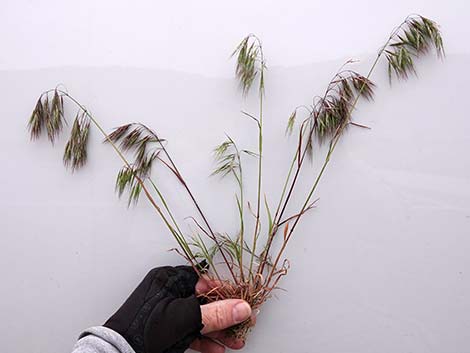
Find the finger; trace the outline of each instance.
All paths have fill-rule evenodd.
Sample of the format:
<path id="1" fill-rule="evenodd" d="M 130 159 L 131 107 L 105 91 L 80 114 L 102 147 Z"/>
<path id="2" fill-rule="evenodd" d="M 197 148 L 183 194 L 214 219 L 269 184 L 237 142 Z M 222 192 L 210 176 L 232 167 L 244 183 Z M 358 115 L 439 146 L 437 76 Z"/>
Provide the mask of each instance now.
<path id="1" fill-rule="evenodd" d="M 227 299 L 225 300 L 218 301 L 201 306 L 202 322 L 204 326 L 202 333 L 203 334 L 222 330 L 244 321 L 250 317 L 252 312 L 248 303 L 239 299 Z"/>
<path id="2" fill-rule="evenodd" d="M 211 279 L 206 276 L 202 276 L 199 280 L 196 285 L 195 291 L 196 290 L 197 295 L 205 294 L 211 290 L 220 286 L 220 282 L 216 280 Z"/>
<path id="3" fill-rule="evenodd" d="M 245 341 L 242 339 L 234 337 L 227 332 L 227 330 L 212 332 L 205 336 L 210 337 L 220 342 L 226 346 L 231 349 L 237 350 L 242 349 L 245 345 Z M 255 312 L 252 311 L 249 326 L 253 328 L 256 324 L 256 320 L 257 320 Z"/>
<path id="4" fill-rule="evenodd" d="M 222 345 L 208 338 L 199 338 L 201 339 L 197 339 L 190 344 L 190 348 L 203 353 L 224 353 L 226 348 Z"/>
<path id="5" fill-rule="evenodd" d="M 220 342 L 226 346 L 231 349 L 237 350 L 243 348 L 245 344 L 244 340 L 231 336 L 225 331 L 216 331 L 218 332 L 214 332 L 207 334 L 207 338 L 208 337 L 212 338 Z"/>
<path id="6" fill-rule="evenodd" d="M 257 319 L 257 313 L 253 312 L 252 312 L 251 317 L 250 327 L 252 327 L 256 325 Z"/>

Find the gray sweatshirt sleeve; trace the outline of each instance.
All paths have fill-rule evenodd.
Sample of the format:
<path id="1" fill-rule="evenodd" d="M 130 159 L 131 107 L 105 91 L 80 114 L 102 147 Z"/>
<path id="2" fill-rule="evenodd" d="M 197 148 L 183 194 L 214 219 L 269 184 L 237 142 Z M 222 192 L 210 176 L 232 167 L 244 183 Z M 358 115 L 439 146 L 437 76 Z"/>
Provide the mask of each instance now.
<path id="1" fill-rule="evenodd" d="M 90 328 L 82 333 L 79 339 L 75 345 L 72 353 L 136 353 L 123 337 L 114 331 L 106 327 L 100 326 Z"/>

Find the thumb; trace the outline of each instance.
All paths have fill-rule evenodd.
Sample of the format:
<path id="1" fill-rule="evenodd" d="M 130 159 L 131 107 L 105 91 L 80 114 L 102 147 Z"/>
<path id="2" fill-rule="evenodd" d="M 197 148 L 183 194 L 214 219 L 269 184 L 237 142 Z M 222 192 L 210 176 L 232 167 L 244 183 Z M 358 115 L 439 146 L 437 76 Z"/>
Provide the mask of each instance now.
<path id="1" fill-rule="evenodd" d="M 203 305 L 201 307 L 202 320 L 204 327 L 201 333 L 204 334 L 225 329 L 249 319 L 251 315 L 251 307 L 247 302 L 239 299 L 227 299 Z"/>

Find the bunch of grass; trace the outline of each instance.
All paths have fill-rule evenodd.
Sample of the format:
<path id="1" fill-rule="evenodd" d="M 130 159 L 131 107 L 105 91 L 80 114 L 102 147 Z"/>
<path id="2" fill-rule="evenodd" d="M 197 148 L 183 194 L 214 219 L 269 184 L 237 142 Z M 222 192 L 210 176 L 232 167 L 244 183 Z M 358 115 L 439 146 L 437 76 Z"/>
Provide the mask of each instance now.
<path id="1" fill-rule="evenodd" d="M 53 143 L 62 130 L 64 123 L 64 98 L 70 101 L 78 109 L 64 153 L 64 165 L 74 170 L 81 168 L 87 161 L 87 143 L 91 123 L 103 134 L 105 142 L 111 145 L 123 162 L 116 179 L 116 190 L 119 196 L 128 193 L 128 205 L 135 204 L 143 193 L 178 244 L 176 250 L 199 274 L 207 276 L 216 283 L 212 290 L 204 295 L 208 302 L 229 298 L 241 298 L 249 302 L 254 310 L 259 309 L 279 286 L 280 279 L 289 271 L 289 262 L 284 256 L 284 252 L 301 218 L 317 204 L 313 196 L 340 138 L 349 126 L 363 126 L 352 121 L 352 115 L 359 100 L 373 101 L 376 87 L 370 78 L 381 58 L 385 57 L 388 63 L 389 78 L 405 79 L 416 72 L 415 63 L 416 59 L 434 49 L 440 59 L 445 55 L 440 31 L 436 23 L 420 15 L 410 15 L 390 35 L 386 42 L 380 49 L 368 73 L 363 75 L 349 68 L 353 61 L 346 62 L 333 76 L 322 95 L 313 97 L 311 105 L 297 106 L 287 120 L 286 134 L 291 135 L 297 130 L 297 141 L 276 208 L 270 208 L 266 196 L 262 197 L 263 163 L 263 100 L 265 92 L 265 74 L 267 69 L 261 41 L 251 34 L 244 38 L 232 54 L 236 59 L 236 75 L 243 95 L 249 94 L 253 86 L 257 86 L 259 105 L 259 114 L 243 113 L 256 123 L 258 148 L 256 152 L 240 148 L 229 135 L 214 151 L 216 167 L 212 174 L 234 178 L 237 186 L 236 203 L 239 219 L 239 231 L 234 235 L 214 231 L 209 221 L 167 149 L 166 140 L 148 127 L 139 123 L 132 123 L 119 126 L 108 135 L 89 111 L 67 92 L 57 88 L 44 92 L 39 98 L 29 121 L 29 128 L 32 139 L 37 139 L 45 131 L 49 140 Z M 197 214 L 189 217 L 194 223 L 196 230 L 191 236 L 183 233 L 163 192 L 151 177 L 156 164 L 171 171 L 196 208 Z M 326 156 L 299 210 L 293 214 L 286 215 L 286 211 L 296 191 L 300 172 L 304 168 L 306 157 L 314 155 L 313 146 L 327 144 Z M 248 202 L 245 194 L 243 164 L 246 156 L 257 159 L 255 207 Z M 249 321 L 230 329 L 230 333 L 237 337 L 245 338 L 250 327 Z M 254 230 L 246 229 L 246 216 L 254 217 Z M 307 110 L 307 117 L 297 123 L 299 109 Z M 261 227 L 261 214 L 263 208 L 267 216 L 267 225 Z M 261 229 L 266 229 L 261 238 Z M 262 245 L 260 239 L 265 239 Z"/>

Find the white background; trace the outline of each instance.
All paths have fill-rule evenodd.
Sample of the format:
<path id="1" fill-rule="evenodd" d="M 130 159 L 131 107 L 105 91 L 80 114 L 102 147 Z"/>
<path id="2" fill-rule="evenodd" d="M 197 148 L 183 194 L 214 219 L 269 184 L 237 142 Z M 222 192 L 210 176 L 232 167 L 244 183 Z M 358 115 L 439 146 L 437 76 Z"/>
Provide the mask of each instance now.
<path id="1" fill-rule="evenodd" d="M 418 77 L 388 86 L 384 61 L 372 77 L 378 86 L 374 104 L 360 104 L 353 120 L 372 127 L 371 131 L 351 127 L 339 145 L 318 190 L 319 206 L 304 218 L 287 252 L 292 268 L 281 285 L 285 289 L 263 307 L 245 352 L 366 352 L 470 353 L 470 122 L 468 114 L 470 6 L 465 0 L 434 3 L 427 1 L 308 1 L 166 2 L 144 1 L 2 1 L 0 16 L 0 80 L 2 136 L 0 140 L 0 278 L 0 330 L 2 350 L 13 353 L 69 352 L 81 330 L 102 323 L 114 312 L 149 269 L 155 266 L 182 262 L 174 253 L 165 251 L 175 244 L 145 201 L 130 210 L 114 194 L 114 177 L 121 164 L 110 148 L 102 145 L 98 131 L 91 133 L 89 165 L 73 175 L 62 168 L 61 157 L 65 136 L 52 148 L 45 140 L 30 144 L 25 125 L 39 93 L 60 83 L 93 112 L 107 130 L 129 121 L 145 121 L 169 140 L 171 151 L 217 231 L 236 232 L 236 213 L 232 183 L 207 177 L 212 167 L 211 150 L 227 132 L 248 148 L 256 147 L 256 131 L 239 110 L 256 111 L 256 97 L 240 98 L 229 55 L 240 39 L 250 31 L 262 38 L 267 59 L 265 192 L 270 202 L 276 203 L 295 141 L 284 137 L 285 122 L 294 106 L 309 103 L 313 95 L 320 94 L 337 68 L 349 57 L 362 60 L 354 68 L 366 73 L 380 45 L 409 12 L 420 13 L 441 23 L 448 58 L 442 63 L 431 56 L 418 62 Z M 194 213 L 176 182 L 159 169 L 155 174 L 181 219 Z M 304 174 L 294 203 L 300 204 L 319 162 L 319 156 Z M 247 170 L 253 170 L 255 161 L 247 161 Z M 73 106 L 67 106 L 69 116 L 75 113 Z"/>

